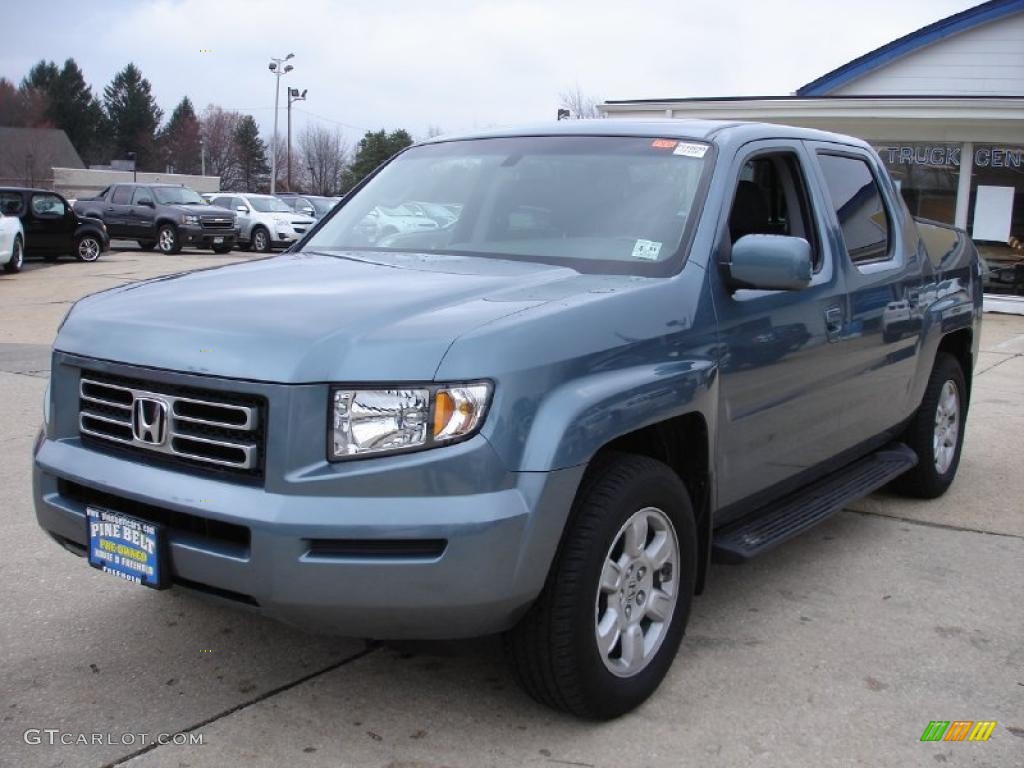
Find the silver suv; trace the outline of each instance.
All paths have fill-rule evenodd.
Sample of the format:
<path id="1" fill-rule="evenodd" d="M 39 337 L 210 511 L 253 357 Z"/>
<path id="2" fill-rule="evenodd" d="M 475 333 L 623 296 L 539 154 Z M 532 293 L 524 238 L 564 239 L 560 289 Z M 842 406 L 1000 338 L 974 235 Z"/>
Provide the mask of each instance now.
<path id="1" fill-rule="evenodd" d="M 274 246 L 287 247 L 302 237 L 315 222 L 313 218 L 296 212 L 280 199 L 272 195 L 229 192 L 222 192 L 208 197 L 210 204 L 236 211 L 239 230 L 239 248 L 269 253 Z"/>

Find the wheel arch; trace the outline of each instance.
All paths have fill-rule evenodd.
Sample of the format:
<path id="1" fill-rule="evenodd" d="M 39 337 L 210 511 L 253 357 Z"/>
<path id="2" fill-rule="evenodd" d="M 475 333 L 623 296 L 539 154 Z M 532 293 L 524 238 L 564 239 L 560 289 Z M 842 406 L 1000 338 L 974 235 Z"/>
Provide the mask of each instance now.
<path id="1" fill-rule="evenodd" d="M 936 354 L 947 353 L 954 357 L 960 365 L 963 372 L 967 391 L 965 406 L 969 404 L 972 384 L 972 376 L 974 364 L 974 332 L 972 328 L 962 328 L 946 334 L 941 337 Z"/>

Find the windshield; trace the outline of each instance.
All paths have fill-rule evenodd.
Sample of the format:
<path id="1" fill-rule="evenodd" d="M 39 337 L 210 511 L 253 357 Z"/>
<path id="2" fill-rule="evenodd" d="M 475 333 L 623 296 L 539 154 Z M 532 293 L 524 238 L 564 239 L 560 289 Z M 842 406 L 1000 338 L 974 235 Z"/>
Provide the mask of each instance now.
<path id="1" fill-rule="evenodd" d="M 283 201 L 275 197 L 250 197 L 248 199 L 252 207 L 257 211 L 263 213 L 276 212 L 293 213 L 292 209 Z"/>
<path id="2" fill-rule="evenodd" d="M 307 198 L 318 214 L 323 215 L 329 212 L 337 203 L 339 199 L 335 198 L 312 197 Z"/>
<path id="3" fill-rule="evenodd" d="M 307 245 L 307 249 L 338 250 L 427 251 L 561 263 L 584 271 L 660 274 L 678 250 L 697 197 L 708 145 L 671 139 L 566 136 L 562 137 L 520 137 L 448 142 L 411 148 L 391 163 L 342 205 Z"/>
<path id="4" fill-rule="evenodd" d="M 167 205 L 184 204 L 204 204 L 204 202 L 197 192 L 187 187 L 153 187 L 152 191 L 155 198 L 158 203 Z"/>

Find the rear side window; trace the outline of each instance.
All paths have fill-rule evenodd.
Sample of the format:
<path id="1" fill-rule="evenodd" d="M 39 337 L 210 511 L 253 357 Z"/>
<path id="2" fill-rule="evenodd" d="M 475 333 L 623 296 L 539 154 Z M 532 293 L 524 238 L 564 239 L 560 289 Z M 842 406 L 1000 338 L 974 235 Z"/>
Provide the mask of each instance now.
<path id="1" fill-rule="evenodd" d="M 9 216 L 20 216 L 23 211 L 23 199 L 20 193 L 14 192 L 0 191 L 0 212 Z"/>
<path id="2" fill-rule="evenodd" d="M 111 202 L 115 204 L 121 204 L 125 205 L 129 204 L 132 196 L 132 188 L 130 187 L 122 185 L 115 187 Z"/>
<path id="3" fill-rule="evenodd" d="M 850 259 L 855 263 L 888 259 L 890 230 L 889 217 L 878 185 L 867 162 L 861 158 L 824 154 L 819 154 L 819 161 Z"/>

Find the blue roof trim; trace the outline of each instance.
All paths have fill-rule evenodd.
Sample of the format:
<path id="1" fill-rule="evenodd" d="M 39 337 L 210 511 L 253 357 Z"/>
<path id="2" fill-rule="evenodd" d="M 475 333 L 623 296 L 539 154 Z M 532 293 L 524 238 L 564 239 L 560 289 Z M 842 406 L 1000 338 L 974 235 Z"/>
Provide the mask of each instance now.
<path id="1" fill-rule="evenodd" d="M 992 0 L 962 12 L 945 18 L 889 43 L 846 64 L 799 88 L 796 92 L 796 96 L 826 96 L 836 89 L 894 60 L 951 35 L 1024 11 L 1024 0 Z"/>

